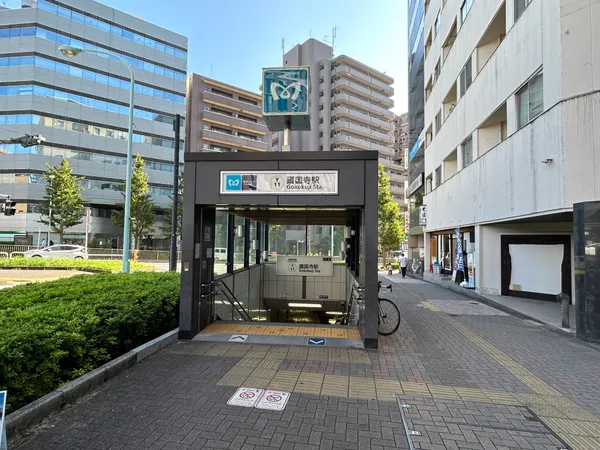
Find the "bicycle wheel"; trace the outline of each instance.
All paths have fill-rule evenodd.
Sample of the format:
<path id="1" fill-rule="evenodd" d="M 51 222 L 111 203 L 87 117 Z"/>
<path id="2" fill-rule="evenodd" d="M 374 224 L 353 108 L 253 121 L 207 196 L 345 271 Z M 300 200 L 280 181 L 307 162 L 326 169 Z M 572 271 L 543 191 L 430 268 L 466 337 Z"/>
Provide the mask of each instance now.
<path id="1" fill-rule="evenodd" d="M 384 336 L 388 336 L 396 332 L 400 325 L 401 317 L 398 307 L 390 300 L 383 298 L 379 298 L 378 301 L 379 310 L 378 325 L 378 333 Z"/>

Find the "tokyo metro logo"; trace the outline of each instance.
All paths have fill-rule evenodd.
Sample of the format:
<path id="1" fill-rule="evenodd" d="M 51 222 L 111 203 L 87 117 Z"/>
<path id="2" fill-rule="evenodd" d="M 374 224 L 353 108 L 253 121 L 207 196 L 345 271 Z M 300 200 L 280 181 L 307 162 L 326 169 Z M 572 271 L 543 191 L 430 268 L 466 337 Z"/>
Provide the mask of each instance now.
<path id="1" fill-rule="evenodd" d="M 225 190 L 228 191 L 237 191 L 242 190 L 242 176 L 238 174 L 228 174 L 225 178 Z"/>

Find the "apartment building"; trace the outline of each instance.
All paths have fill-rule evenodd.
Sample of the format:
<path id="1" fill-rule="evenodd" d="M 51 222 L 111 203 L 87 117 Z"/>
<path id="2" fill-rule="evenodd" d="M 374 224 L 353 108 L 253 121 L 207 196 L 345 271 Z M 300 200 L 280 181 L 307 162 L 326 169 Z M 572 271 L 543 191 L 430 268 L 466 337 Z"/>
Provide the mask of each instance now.
<path id="1" fill-rule="evenodd" d="M 133 148 L 134 157 L 138 153 L 145 159 L 152 197 L 156 205 L 158 228 L 144 240 L 144 245 L 161 246 L 161 211 L 171 206 L 174 150 L 177 146 L 183 152 L 183 143 L 175 144 L 173 128 L 174 115 L 185 113 L 187 55 L 188 38 L 92 0 L 24 0 L 20 9 L 0 9 L 0 139 L 27 134 L 38 134 L 47 138 L 43 144 L 28 148 L 13 144 L 0 146 L 0 193 L 11 195 L 18 203 L 18 213 L 13 217 L 0 217 L 0 232 L 6 242 L 12 242 L 15 235 L 30 235 L 34 244 L 38 244 L 38 235 L 47 236 L 39 224 L 39 204 L 45 194 L 47 165 L 56 166 L 66 157 L 75 175 L 83 177 L 84 199 L 92 213 L 91 240 L 94 245 L 117 247 L 121 245 L 122 230 L 113 226 L 110 219 L 111 210 L 124 199 L 118 187 L 125 181 L 130 79 L 128 68 L 122 63 L 91 51 L 108 50 L 124 58 L 133 66 L 136 79 Z M 81 224 L 70 229 L 64 238 L 68 242 L 84 242 L 85 225 Z M 65 58 L 57 49 L 64 44 L 91 50 L 71 59 Z M 58 243 L 58 235 L 52 233 L 50 238 Z"/>
<path id="2" fill-rule="evenodd" d="M 391 177 L 392 193 L 400 204 L 404 205 L 404 188 L 402 176 L 402 167 L 394 161 L 394 114 L 391 110 L 394 104 L 391 98 L 394 93 L 393 78 L 358 61 L 345 55 L 333 56 L 333 47 L 314 39 L 309 39 L 302 44 L 299 44 L 283 55 L 283 66 L 309 66 L 311 79 L 310 103 L 311 131 L 293 131 L 290 138 L 291 150 L 319 151 L 373 150 L 379 152 L 380 162 L 385 165 Z M 283 140 L 283 133 L 274 133 L 271 150 L 280 150 Z"/>
<path id="3" fill-rule="evenodd" d="M 411 262 L 409 269 L 419 275 L 423 271 L 424 251 L 424 228 L 420 225 L 419 210 L 422 204 L 424 189 L 424 147 L 423 143 L 424 125 L 424 108 L 425 104 L 424 91 L 424 67 L 425 35 L 424 31 L 425 13 L 425 0 L 409 0 L 408 5 L 408 53 L 409 57 L 408 66 L 409 94 L 408 131 L 409 149 L 407 158 L 408 170 L 408 178 L 406 190 L 407 202 L 409 210 L 408 219 L 408 258 Z"/>
<path id="4" fill-rule="evenodd" d="M 395 115 L 394 122 L 394 159 L 399 165 L 404 166 L 406 170 L 408 167 L 407 163 L 409 140 L 409 135 L 408 112 L 400 115 Z"/>
<path id="5" fill-rule="evenodd" d="M 186 134 L 191 138 L 186 141 L 186 151 L 193 152 L 209 151 L 230 152 L 244 151 L 248 152 L 267 151 L 269 141 L 269 132 L 262 119 L 262 97 L 256 93 L 241 89 L 223 82 L 196 74 L 191 74 L 188 79 L 187 117 Z"/>
<path id="6" fill-rule="evenodd" d="M 393 164 L 389 169 L 390 181 L 392 192 L 402 190 L 402 195 L 395 195 L 396 199 L 400 206 L 402 211 L 406 212 L 408 209 L 406 198 L 406 187 L 408 170 L 407 169 L 408 141 L 408 112 L 400 115 L 395 115 L 394 120 L 394 147 L 392 160 Z"/>
<path id="7" fill-rule="evenodd" d="M 574 294 L 573 225 L 573 203 L 600 199 L 600 166 L 598 162 L 600 127 L 600 55 L 593 43 L 600 41 L 600 30 L 592 25 L 600 22 L 600 3 L 558 0 L 428 0 L 425 13 L 425 145 L 426 265 L 435 264 L 443 274 L 451 274 L 456 267 L 457 235 L 468 255 L 475 289 L 481 293 L 553 300 L 558 292 Z"/>

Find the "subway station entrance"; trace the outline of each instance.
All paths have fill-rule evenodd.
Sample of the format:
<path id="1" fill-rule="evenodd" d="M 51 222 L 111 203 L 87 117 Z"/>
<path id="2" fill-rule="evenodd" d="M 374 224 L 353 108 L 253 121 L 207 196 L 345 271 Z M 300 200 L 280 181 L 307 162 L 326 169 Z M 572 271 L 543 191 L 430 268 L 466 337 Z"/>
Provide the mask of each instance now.
<path id="1" fill-rule="evenodd" d="M 208 333 L 217 336 L 252 336 L 252 343 L 276 343 L 275 337 L 285 337 L 284 343 L 302 345 L 333 345 L 354 340 L 367 348 L 377 348 L 378 339 L 377 268 L 377 152 L 346 152 L 186 153 L 185 158 L 181 292 L 179 338 L 209 340 Z"/>

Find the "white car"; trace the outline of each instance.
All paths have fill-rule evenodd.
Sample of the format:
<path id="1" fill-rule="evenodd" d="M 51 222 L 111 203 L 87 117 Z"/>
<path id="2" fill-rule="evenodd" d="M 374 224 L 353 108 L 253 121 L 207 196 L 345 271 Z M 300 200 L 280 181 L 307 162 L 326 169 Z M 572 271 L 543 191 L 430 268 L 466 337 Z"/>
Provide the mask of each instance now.
<path id="1" fill-rule="evenodd" d="M 77 245 L 59 244 L 61 245 L 55 245 L 40 249 L 32 250 L 24 252 L 23 256 L 26 258 L 34 258 L 57 259 L 88 259 L 88 256 L 85 247 Z"/>

